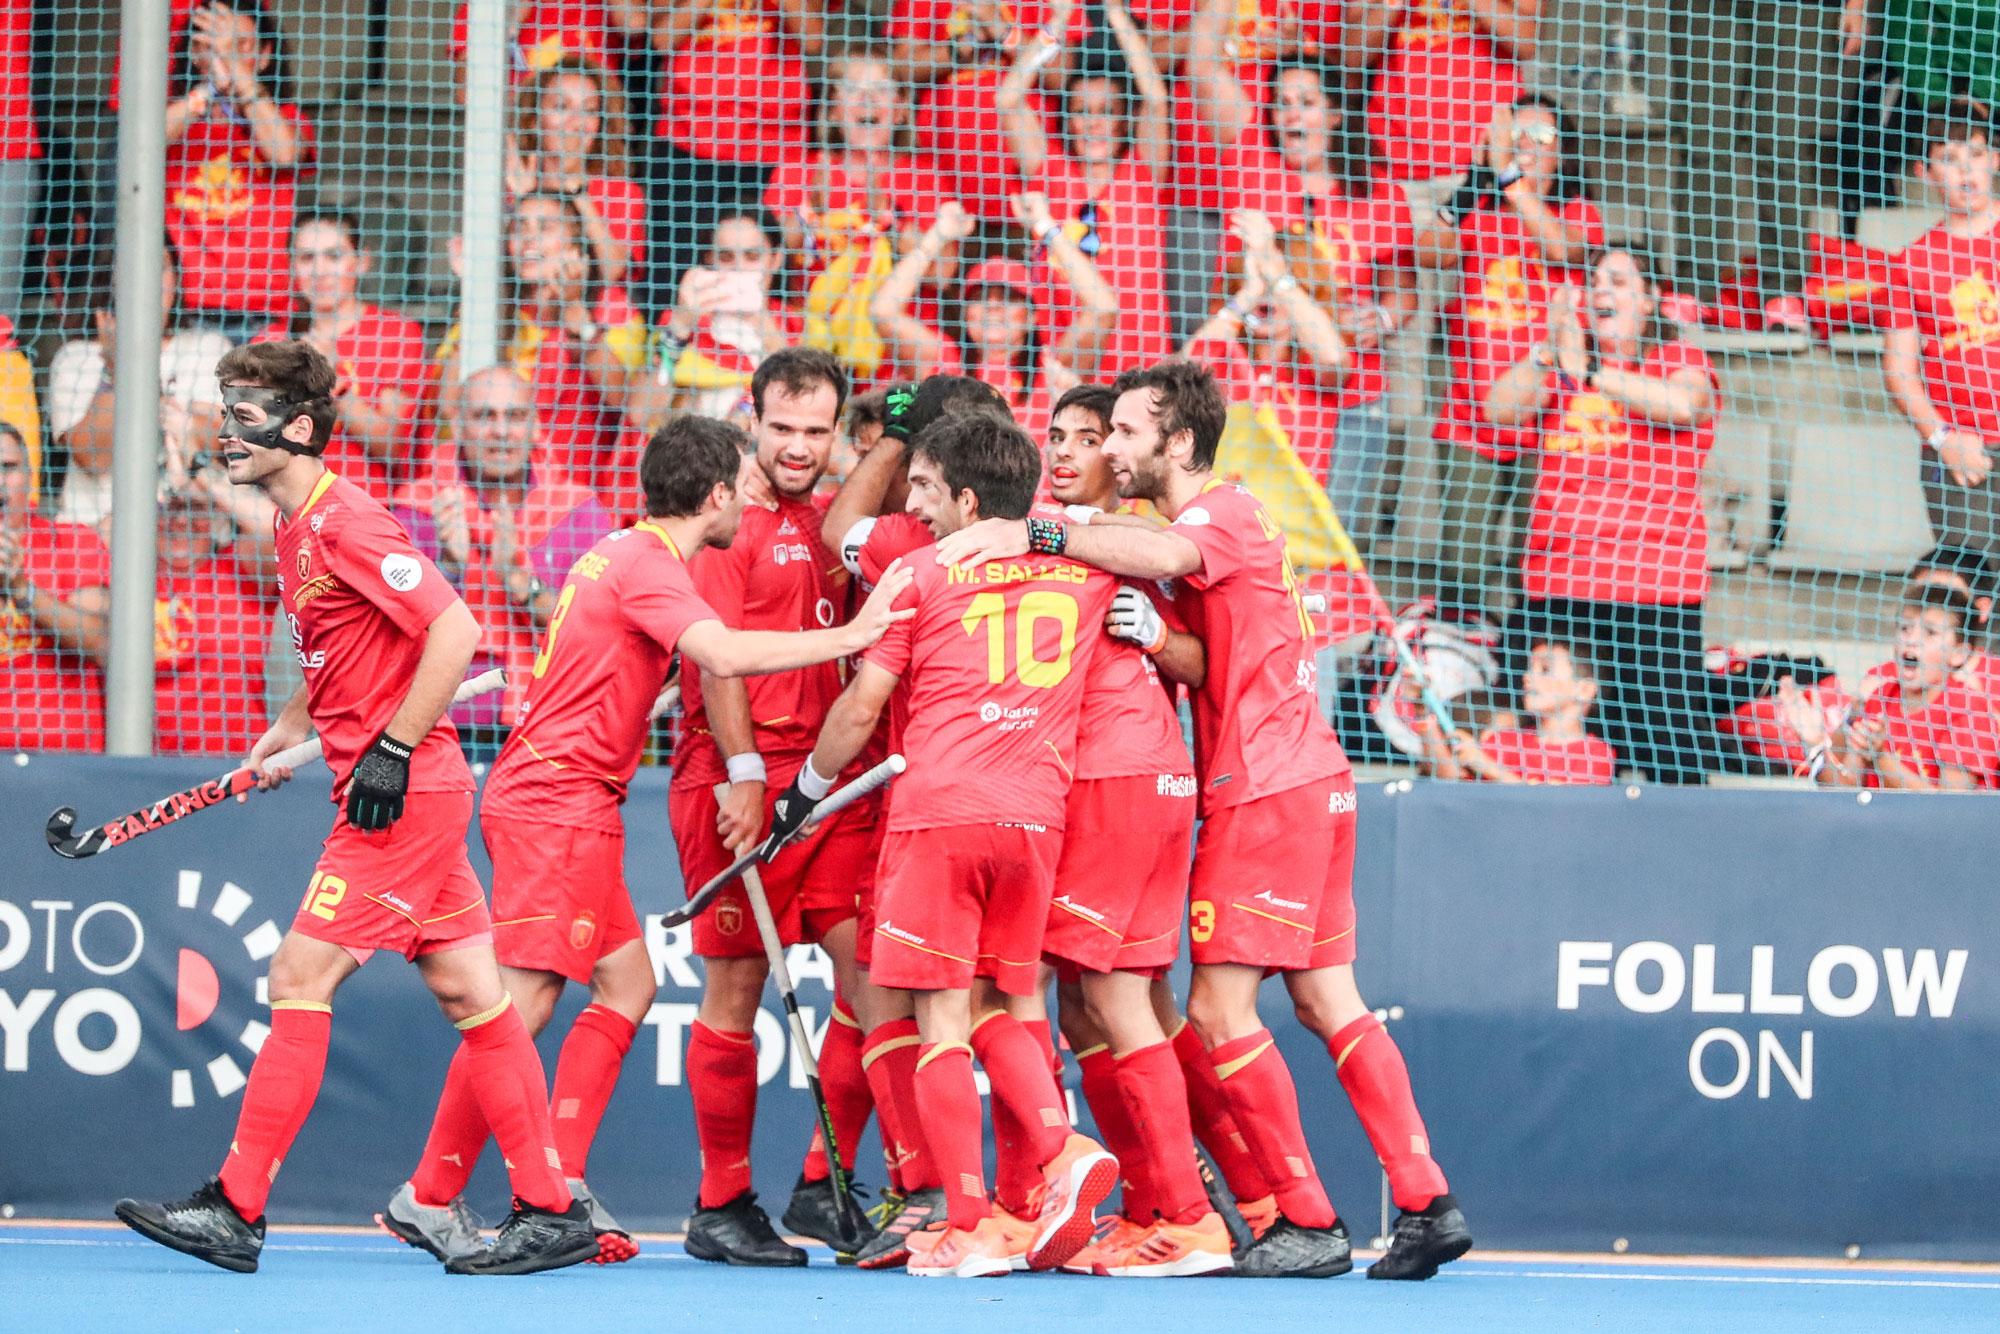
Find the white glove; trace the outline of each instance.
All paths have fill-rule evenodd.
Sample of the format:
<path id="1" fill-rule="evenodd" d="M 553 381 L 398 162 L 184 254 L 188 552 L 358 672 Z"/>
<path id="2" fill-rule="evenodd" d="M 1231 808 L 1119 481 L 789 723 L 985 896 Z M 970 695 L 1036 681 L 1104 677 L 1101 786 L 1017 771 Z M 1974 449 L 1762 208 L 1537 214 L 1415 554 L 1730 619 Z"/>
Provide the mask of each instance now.
<path id="1" fill-rule="evenodd" d="M 1099 507 L 1081 504 L 1068 504 L 1063 507 L 1066 517 L 1073 523 L 1081 525 L 1088 525 L 1095 517 L 1103 512 Z"/>
<path id="2" fill-rule="evenodd" d="M 1116 594 L 1106 618 L 1106 630 L 1112 637 L 1133 643 L 1149 654 L 1157 653 L 1166 645 L 1167 629 L 1159 612 L 1147 595 L 1137 588 L 1125 585 Z"/>

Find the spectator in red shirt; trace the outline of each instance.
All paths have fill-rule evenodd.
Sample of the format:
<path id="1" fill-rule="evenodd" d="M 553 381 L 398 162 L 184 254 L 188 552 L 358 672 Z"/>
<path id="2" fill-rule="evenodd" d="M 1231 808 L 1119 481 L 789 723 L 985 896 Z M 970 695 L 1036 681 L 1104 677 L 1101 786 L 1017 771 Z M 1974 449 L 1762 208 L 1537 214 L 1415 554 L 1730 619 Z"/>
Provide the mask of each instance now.
<path id="1" fill-rule="evenodd" d="M 427 366 L 422 328 L 402 315 L 361 301 L 359 285 L 372 266 L 372 256 L 362 243 L 358 221 L 348 214 L 312 211 L 297 219 L 292 237 L 292 280 L 298 301 L 289 317 L 266 326 L 254 341 L 304 340 L 319 350 L 336 368 L 334 435 L 323 457 L 330 468 L 385 502 L 396 485 L 415 474 L 413 430 Z"/>
<path id="2" fill-rule="evenodd" d="M 635 386 L 630 415 L 645 428 L 656 428 L 670 411 L 687 411 L 726 420 L 747 422 L 752 412 L 748 391 L 757 366 L 771 353 L 803 341 L 804 325 L 798 314 L 780 303 L 774 285 L 781 259 L 773 236 L 760 212 L 738 211 L 719 220 L 704 264 L 690 268 L 682 279 L 674 307 L 658 339 L 659 363 L 651 383 Z"/>
<path id="3" fill-rule="evenodd" d="M 1559 108 L 1545 98 L 1530 95 L 1495 113 L 1473 168 L 1416 244 L 1420 266 L 1457 272 L 1456 290 L 1443 309 L 1453 379 L 1433 434 L 1441 444 L 1443 533 L 1438 563 L 1439 604 L 1468 613 L 1485 613 L 1504 591 L 1508 552 L 1519 532 L 1528 471 L 1517 464 L 1521 451 L 1534 448 L 1527 428 L 1501 428 L 1483 417 L 1482 404 L 1495 379 L 1519 360 L 1539 338 L 1551 288 L 1584 282 L 1582 267 L 1592 249 L 1603 243 L 1603 218 L 1583 188 L 1577 144 Z"/>
<path id="4" fill-rule="evenodd" d="M 908 116 L 907 98 L 884 53 L 859 46 L 831 60 L 828 66 L 829 107 L 824 130 L 828 146 L 792 154 L 778 167 L 764 196 L 765 210 L 778 220 L 792 272 L 789 287 L 803 299 L 808 341 L 835 354 L 860 383 L 869 382 L 879 372 L 883 346 L 866 309 L 898 256 L 913 249 L 937 211 L 938 189 L 935 164 L 927 157 L 903 151 L 900 143 Z"/>
<path id="5" fill-rule="evenodd" d="M 456 475 L 401 488 L 391 508 L 414 542 L 457 587 L 485 631 L 474 668 L 503 667 L 509 675 L 506 692 L 454 707 L 452 718 L 475 759 L 495 756 L 531 681 L 543 634 L 558 606 L 558 594 L 571 565 L 617 525 L 612 513 L 584 486 L 536 470 L 538 422 L 533 388 L 508 367 L 487 367 L 468 378 L 460 398 Z"/>
<path id="6" fill-rule="evenodd" d="M 312 127 L 287 97 L 287 78 L 276 24 L 259 0 L 236 0 L 236 4 L 207 3 L 192 11 L 189 38 L 166 112 L 166 218 L 169 235 L 182 260 L 182 304 L 196 321 L 216 328 L 235 342 L 244 342 L 272 318 L 289 313 L 288 251 L 297 182 L 310 171 L 315 150 Z"/>
<path id="7" fill-rule="evenodd" d="M 1461 729 L 1447 742 L 1437 721 L 1427 711 L 1419 714 L 1418 731 L 1424 742 L 1427 767 L 1437 778 L 1511 784 L 1609 785 L 1616 776 L 1616 754 L 1606 742 L 1586 730 L 1586 721 L 1599 693 L 1595 672 L 1583 647 L 1553 640 L 1533 645 L 1521 683 L 1522 706 L 1536 721 L 1532 730 L 1511 726 L 1489 729 L 1476 738 Z"/>
<path id="8" fill-rule="evenodd" d="M 805 62 L 820 58 L 824 43 L 823 6 L 810 0 L 656 0 L 652 40 L 665 65 L 651 181 L 654 293 L 648 308 L 664 308 L 679 274 L 696 262 L 714 225 L 724 213 L 757 204 L 776 165 L 804 150 L 809 140 L 812 96 Z"/>
<path id="9" fill-rule="evenodd" d="M 1355 541 L 1365 544 L 1374 534 L 1382 506 L 1391 427 L 1383 346 L 1417 308 L 1410 207 L 1399 186 L 1376 177 L 1360 108 L 1343 97 L 1341 68 L 1320 58 L 1283 58 L 1271 63 L 1261 137 L 1255 104 L 1232 72 L 1218 43 L 1220 28 L 1204 11 L 1194 30 L 1189 60 L 1190 77 L 1198 81 L 1216 133 L 1239 172 L 1238 198 L 1285 229 L 1306 236 L 1331 267 L 1330 310 L 1354 359 L 1340 387 L 1330 463 L 1321 472 L 1333 507 Z"/>
<path id="10" fill-rule="evenodd" d="M 1886 388 L 1925 446 L 1923 477 L 1933 531 L 1940 542 L 2000 559 L 2000 480 L 1992 479 L 1993 452 L 2000 447 L 2000 199 L 1995 196 L 1996 134 L 1991 108 L 1970 99 L 1959 99 L 1933 117 L 1926 133 L 1927 157 L 1918 172 L 1941 197 L 1946 217 L 1902 252 L 1888 312 L 1882 369 Z"/>
<path id="11" fill-rule="evenodd" d="M 1965 663 L 1954 673 L 1959 682 L 1983 697 L 2000 713 L 2000 659 L 1983 647 L 1989 631 L 1995 581 L 1993 566 L 1978 554 L 1940 546 L 1917 561 L 1907 573 L 1907 590 L 1913 591 L 1929 585 L 1947 587 L 1967 600 L 1973 613 L 1964 635 L 1970 648 Z M 1883 683 L 1897 678 L 1900 661 L 1893 657 L 1868 672 L 1859 692 L 1864 698 Z"/>
<path id="12" fill-rule="evenodd" d="M 1351 60 L 1374 65 L 1369 112 L 1369 127 L 1388 176 L 1401 182 L 1454 175 L 1467 168 L 1497 105 L 1512 102 L 1521 93 L 1521 66 L 1534 57 L 1539 27 L 1540 0 L 1350 0 L 1348 30 Z"/>
<path id="13" fill-rule="evenodd" d="M 1164 274 L 1166 262 L 1161 192 L 1169 173 L 1169 105 L 1166 85 L 1141 34 L 1119 0 L 1110 0 L 1103 10 L 1129 71 L 1122 76 L 1102 61 L 1072 63 L 1065 80 L 1059 133 L 1052 143 L 1043 119 L 1028 107 L 1029 90 L 1056 46 L 1046 39 L 1022 44 L 995 101 L 1004 117 L 1022 187 L 1046 194 L 1053 214 L 1084 253 L 1095 262 L 1118 297 L 1120 317 L 1099 372 L 1105 376 L 1165 359 L 1172 351 Z M 1039 303 L 1048 337 L 1058 340 L 1074 316 L 1066 289 L 1051 276 Z"/>
<path id="14" fill-rule="evenodd" d="M 1972 606 L 1961 594 L 1943 585 L 1927 584 L 1906 589 L 1896 636 L 1896 676 L 1878 686 L 1862 705 L 1859 716 L 1830 731 L 1816 708 L 1803 705 L 1796 687 L 1780 685 L 1788 717 L 1807 746 L 1817 781 L 1824 785 L 1928 791 L 1990 789 L 2000 780 L 2000 723 L 1996 723 L 1991 701 L 1957 679 L 1971 653 Z"/>
<path id="15" fill-rule="evenodd" d="M 516 14 L 514 34 L 508 48 L 508 68 L 513 83 L 524 83 L 568 58 L 581 58 L 614 69 L 635 39 L 645 46 L 651 22 L 650 0 L 528 0 L 509 6 Z M 459 96 L 463 98 L 464 67 L 469 41 L 469 6 L 461 2 L 455 14 L 450 48 L 452 59 L 458 64 Z"/>
<path id="16" fill-rule="evenodd" d="M 1078 311 L 1060 340 L 1045 349 L 1041 339 L 1032 269 L 1019 260 L 994 255 L 970 268 L 956 294 L 959 319 L 940 328 L 913 317 L 909 305 L 925 272 L 944 258 L 948 248 L 966 240 L 975 226 L 969 213 L 955 201 L 940 206 L 938 217 L 915 249 L 901 258 L 870 306 L 889 351 L 884 363 L 895 365 L 898 377 L 920 380 L 934 374 L 970 375 L 1003 394 L 1016 421 L 1034 439 L 1045 433 L 1053 401 L 1069 388 L 1095 374 L 1105 339 L 1117 319 L 1118 299 L 1096 267 L 1052 216 L 1045 196 L 1029 192 L 1012 200 L 1015 218 L 1067 281 Z"/>
<path id="17" fill-rule="evenodd" d="M 32 506 L 37 478 L 21 431 L 0 421 L 0 750 L 102 750 L 104 739 L 104 697 L 100 660 L 107 646 L 109 553 L 92 527 L 48 522 Z"/>
<path id="18" fill-rule="evenodd" d="M 1707 585 L 1706 536 L 1698 484 L 1722 405 L 1717 379 L 1703 351 L 1657 335 L 1658 271 L 1642 247 L 1608 247 L 1592 263 L 1588 298 L 1576 286 L 1560 286 L 1550 296 L 1543 340 L 1499 378 L 1486 396 L 1485 415 L 1499 427 L 1534 427 L 1539 461 L 1522 579 L 1525 599 L 1509 622 L 1510 657 L 1518 665 L 1528 645 L 1550 636 L 1583 645 L 1600 663 L 1604 735 L 1623 758 L 1658 782 L 1699 782 L 1717 759 L 1714 729 L 1695 715 L 1703 697 L 1701 618 Z"/>
<path id="19" fill-rule="evenodd" d="M 541 429 L 537 468 L 594 487 L 609 508 L 630 502 L 621 482 L 637 462 L 623 412 L 630 379 L 644 361 L 647 330 L 622 289 L 599 283 L 577 211 L 565 197 L 536 193 L 517 199 L 507 227 L 500 342 L 504 361 L 533 387 Z M 448 441 L 460 414 L 459 329 L 454 325 L 438 349 L 437 425 L 440 441 Z"/>
<path id="20" fill-rule="evenodd" d="M 515 117 L 517 132 L 510 137 L 506 184 L 512 199 L 538 192 L 560 195 L 571 203 L 583 225 L 601 282 L 635 288 L 643 281 L 647 204 L 644 192 L 630 178 L 626 164 L 627 123 L 624 99 L 618 82 L 602 66 L 583 56 L 569 55 L 539 73 L 523 93 Z"/>
<path id="21" fill-rule="evenodd" d="M 22 310 L 31 214 L 37 185 L 37 164 L 43 153 L 36 127 L 36 109 L 32 94 L 32 55 L 33 0 L 0 0 L 0 314 L 12 316 Z"/>

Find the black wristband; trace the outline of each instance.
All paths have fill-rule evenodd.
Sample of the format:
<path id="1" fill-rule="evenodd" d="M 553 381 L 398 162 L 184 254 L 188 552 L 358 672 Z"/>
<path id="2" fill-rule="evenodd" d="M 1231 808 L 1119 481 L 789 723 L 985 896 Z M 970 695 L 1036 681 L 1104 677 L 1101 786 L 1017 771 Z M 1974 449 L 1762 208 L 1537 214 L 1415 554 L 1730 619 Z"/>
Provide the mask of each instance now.
<path id="1" fill-rule="evenodd" d="M 1033 553 L 1058 556 L 1066 553 L 1067 539 L 1067 525 L 1061 520 L 1030 516 L 1026 521 L 1028 530 L 1029 549 Z"/>
<path id="2" fill-rule="evenodd" d="M 1468 172 L 1465 179 L 1437 211 L 1439 219 L 1454 226 L 1465 215 L 1490 206 L 1498 188 L 1497 179 L 1489 168 L 1481 164 L 1475 164 Z"/>
<path id="3" fill-rule="evenodd" d="M 1585 369 L 1581 381 L 1584 386 L 1594 390 L 1596 386 L 1596 379 L 1602 367 L 1600 356 L 1593 339 L 1588 350 Z"/>

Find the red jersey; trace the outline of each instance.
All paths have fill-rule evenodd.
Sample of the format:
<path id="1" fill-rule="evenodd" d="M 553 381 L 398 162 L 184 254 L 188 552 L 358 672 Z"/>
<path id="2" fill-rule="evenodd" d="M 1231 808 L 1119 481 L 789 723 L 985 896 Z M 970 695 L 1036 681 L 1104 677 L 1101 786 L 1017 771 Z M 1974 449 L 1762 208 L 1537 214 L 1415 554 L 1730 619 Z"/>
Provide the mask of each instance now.
<path id="1" fill-rule="evenodd" d="M 1527 597 L 1684 606 L 1702 600 L 1707 588 L 1705 520 L 1699 493 L 1700 478 L 1722 408 L 1718 387 L 1708 422 L 1697 427 L 1674 427 L 1632 414 L 1609 396 L 1580 387 L 1557 389 L 1539 424 L 1541 451 L 1522 575 Z M 1637 373 L 1662 380 L 1687 367 L 1699 370 L 1716 384 L 1706 353 L 1686 343 L 1671 342 L 1650 349 Z"/>
<path id="2" fill-rule="evenodd" d="M 783 0 L 705 0 L 697 29 L 671 56 L 656 135 L 697 156 L 713 160 L 774 165 L 804 148 L 810 139 L 813 100 L 798 41 L 782 26 Z"/>
<path id="3" fill-rule="evenodd" d="M 1613 748 L 1597 736 L 1586 734 L 1575 741 L 1552 745 L 1544 741 L 1533 728 L 1509 728 L 1490 731 L 1479 740 L 1483 751 L 1495 762 L 1529 783 L 1585 785 L 1608 785 L 1615 780 L 1617 758 Z"/>
<path id="4" fill-rule="evenodd" d="M 1012 219 L 1006 198 L 1017 190 L 1013 156 L 995 96 L 1021 42 L 1031 42 L 1050 17 L 1048 0 L 1001 0 L 997 7 L 1008 26 L 1008 38 L 999 47 L 983 47 L 976 62 L 946 67 L 920 95 L 913 123 L 917 146 L 934 157 L 943 176 L 945 196 L 958 199 L 972 214 L 995 222 Z M 967 29 L 969 7 L 961 0 L 896 0 L 888 32 L 889 41 L 948 42 Z M 1077 7 L 1066 39 L 1074 44 L 1088 32 L 1082 6 Z M 1031 114 L 1044 116 L 1044 102 L 1031 90 L 1024 100 Z"/>
<path id="5" fill-rule="evenodd" d="M 1108 378 L 1124 368 L 1150 365 L 1174 353 L 1163 276 L 1166 266 L 1161 193 L 1150 170 L 1136 152 L 1125 156 L 1103 192 L 1092 196 L 1083 164 L 1054 151 L 1046 162 L 1039 188 L 1047 195 L 1054 218 L 1095 263 L 1118 297 L 1119 311 L 1098 371 Z M 1045 332 L 1044 346 L 1055 346 L 1075 316 L 1074 295 L 1051 263 L 1044 263 L 1038 305 Z"/>
<path id="6" fill-rule="evenodd" d="M 356 394 L 373 406 L 386 389 L 405 396 L 395 466 L 369 452 L 366 446 L 337 423 L 322 462 L 379 500 L 387 501 L 396 486 L 415 479 L 408 452 L 412 446 L 411 431 L 425 389 L 426 359 L 424 334 L 416 323 L 392 311 L 365 305 L 360 319 L 337 340 L 334 356 L 338 395 Z M 267 326 L 252 341 L 281 341 L 296 338 L 291 317 Z"/>
<path id="7" fill-rule="evenodd" d="M 1365 307 L 1379 302 L 1384 294 L 1376 281 L 1378 268 L 1411 266 L 1416 239 L 1408 202 L 1400 186 L 1385 181 L 1365 196 L 1311 198 L 1303 194 L 1298 174 L 1283 166 L 1275 154 L 1264 153 L 1244 182 L 1244 206 L 1264 210 L 1276 225 L 1294 234 L 1311 236 L 1315 254 L 1330 271 L 1334 306 Z M 1343 409 L 1379 400 L 1386 390 L 1383 348 L 1356 349 L 1344 380 L 1338 406 Z M 1233 255 L 1238 244 L 1231 239 L 1224 255 Z"/>
<path id="8" fill-rule="evenodd" d="M 835 579 L 839 564 L 820 542 L 822 511 L 816 504 L 780 499 L 776 509 L 746 506 L 739 531 L 729 548 L 704 550 L 690 564 L 696 590 L 729 628 L 789 632 L 829 628 L 838 622 L 841 590 Z M 830 662 L 813 667 L 745 678 L 756 750 L 768 760 L 800 761 L 812 751 L 822 723 L 844 684 L 838 664 Z M 727 780 L 725 762 L 705 716 L 699 669 L 685 663 L 681 674 L 684 738 L 674 752 L 675 787 L 710 787 Z"/>
<path id="9" fill-rule="evenodd" d="M 685 560 L 666 531 L 650 521 L 608 535 L 574 564 L 565 583 L 515 727 L 493 769 L 483 797 L 484 815 L 615 832 L 623 828 L 618 813 L 650 732 L 652 706 L 664 684 L 681 635 L 697 622 L 720 619 L 697 593 Z"/>
<path id="10" fill-rule="evenodd" d="M 1923 375 L 1930 398 L 1949 424 L 1980 435 L 1990 447 L 2000 446 L 2000 225 L 1978 237 L 1957 237 L 1939 224 L 1900 254 L 1886 323 L 1891 328 L 1913 328 L 1920 334 Z"/>
<path id="11" fill-rule="evenodd" d="M 1343 372 L 1323 370 L 1302 352 L 1290 348 L 1278 362 L 1255 363 L 1239 341 L 1206 339 L 1191 344 L 1187 354 L 1213 371 L 1228 403 L 1270 408 L 1293 451 L 1323 487 L 1329 476 L 1343 394 Z"/>
<path id="12" fill-rule="evenodd" d="M 1276 56 L 1296 45 L 1336 52 L 1341 44 L 1343 5 L 1339 0 L 1236 0 L 1233 29 L 1225 40 L 1225 53 L 1236 61 L 1236 76 L 1261 123 L 1252 131 L 1260 141 L 1269 91 L 1269 69 Z M 1174 84 L 1172 201 L 1177 207 L 1216 211 L 1235 206 L 1239 181 L 1227 162 L 1225 149 L 1210 132 L 1194 86 L 1184 79 Z M 1200 6 L 1200 0 L 1135 0 L 1128 6 L 1134 19 L 1152 31 L 1180 32 L 1188 26 Z"/>
<path id="13" fill-rule="evenodd" d="M 290 245 L 297 182 L 310 174 L 315 147 L 313 126 L 294 105 L 279 104 L 277 110 L 291 124 L 298 139 L 300 167 L 274 167 L 260 156 L 241 110 L 222 102 L 209 116 L 190 125 L 182 138 L 168 146 L 165 165 L 165 221 L 180 264 L 180 298 L 187 308 L 281 316 L 292 308 Z"/>
<path id="14" fill-rule="evenodd" d="M 867 587 L 872 587 L 891 563 L 935 542 L 935 538 L 927 526 L 912 512 L 897 512 L 857 521 L 849 530 L 842 543 L 841 558 L 843 564 Z"/>
<path id="15" fill-rule="evenodd" d="M 1497 379 L 1531 351 L 1544 328 L 1548 298 L 1555 286 L 1588 282 L 1582 269 L 1546 266 L 1540 245 L 1517 212 L 1503 204 L 1462 217 L 1458 231 L 1460 251 L 1459 290 L 1443 312 L 1454 377 L 1433 435 L 1500 461 L 1513 461 L 1522 450 L 1534 448 L 1531 428 L 1497 426 L 1484 418 L 1483 401 Z M 1604 242 L 1602 214 L 1588 198 L 1579 194 L 1555 207 L 1554 213 L 1593 250 Z"/>
<path id="16" fill-rule="evenodd" d="M 39 158 L 42 154 L 34 117 L 31 84 L 33 0 L 0 0 L 0 162 Z"/>
<path id="17" fill-rule="evenodd" d="M 570 57 L 585 57 L 601 65 L 611 65 L 611 53 L 607 40 L 611 24 L 602 0 L 533 0 L 515 7 L 520 17 L 509 49 L 509 69 L 517 83 Z M 460 3 L 454 18 L 450 49 L 453 61 L 464 62 L 468 51 L 468 4 Z"/>
<path id="18" fill-rule="evenodd" d="M 1087 668 L 1076 747 L 1075 778 L 1079 781 L 1138 776 L 1189 777 L 1193 772 L 1170 687 L 1163 681 L 1151 657 L 1132 644 L 1105 636 Z"/>
<path id="19" fill-rule="evenodd" d="M 104 702 L 102 669 L 86 654 L 59 648 L 51 638 L 37 630 L 22 609 L 11 600 L 0 600 L 0 749 L 100 751 L 104 743 Z M 40 595 L 71 603 L 80 591 L 91 588 L 108 589 L 111 568 L 108 550 L 91 527 L 51 522 L 31 512 L 21 539 L 25 575 Z"/>
<path id="20" fill-rule="evenodd" d="M 1887 732 L 1883 746 L 1929 782 L 1938 783 L 1943 765 L 1967 769 L 1979 789 L 1992 789 L 2000 779 L 2000 723 L 1996 723 L 1990 701 L 1954 680 L 1926 707 L 1913 715 L 1903 709 L 1901 683 L 1893 680 L 1880 685 L 1864 703 L 1860 716 L 1881 720 Z M 1880 777 L 1872 767 L 1863 774 L 1864 786 L 1881 787 Z"/>
<path id="21" fill-rule="evenodd" d="M 438 569 L 416 549 L 384 505 L 354 485 L 327 471 L 296 515 L 278 517 L 275 534 L 280 598 L 307 690 L 309 713 L 323 743 L 326 764 L 334 775 L 333 800 L 341 801 L 350 770 L 399 709 L 414 678 L 429 626 L 459 598 Z M 447 715 L 417 744 L 410 763 L 409 792 L 471 792 L 474 785 Z"/>
<path id="22" fill-rule="evenodd" d="M 265 686 L 265 664 L 278 590 L 265 577 L 247 570 L 227 552 L 213 556 L 192 570 L 176 571 L 162 565 L 156 580 L 155 621 L 155 746 L 159 754 L 246 754 L 265 731 L 262 708 L 245 706 L 245 701 L 261 701 Z"/>
<path id="23" fill-rule="evenodd" d="M 941 566 L 932 552 L 912 560 L 916 578 L 897 606 L 915 606 L 913 619 L 895 624 L 863 659 L 897 675 L 909 693 L 909 718 L 901 740 L 910 765 L 890 806 L 889 831 L 994 823 L 1063 828 L 1067 793 L 1075 773 L 1076 738 L 1087 675 L 1105 637 L 1101 626 L 1118 583 L 1107 574 L 1059 557 L 1028 556 L 966 568 Z"/>
<path id="24" fill-rule="evenodd" d="M 1283 531 L 1247 489 L 1213 480 L 1176 518 L 1169 530 L 1197 545 L 1203 566 L 1173 586 L 1173 605 L 1190 632 L 1205 643 L 1208 667 L 1203 685 L 1192 693 L 1196 758 L 1202 816 L 1349 771 L 1348 759 L 1318 710 L 1312 624 L 1302 604 Z"/>
<path id="25" fill-rule="evenodd" d="M 1368 109 L 1368 127 L 1385 172 L 1396 180 L 1431 178 L 1461 172 L 1468 166 L 1497 106 L 1513 102 L 1521 94 L 1520 70 L 1477 23 L 1465 5 L 1449 0 L 1409 0 L 1399 28 L 1378 65 Z"/>

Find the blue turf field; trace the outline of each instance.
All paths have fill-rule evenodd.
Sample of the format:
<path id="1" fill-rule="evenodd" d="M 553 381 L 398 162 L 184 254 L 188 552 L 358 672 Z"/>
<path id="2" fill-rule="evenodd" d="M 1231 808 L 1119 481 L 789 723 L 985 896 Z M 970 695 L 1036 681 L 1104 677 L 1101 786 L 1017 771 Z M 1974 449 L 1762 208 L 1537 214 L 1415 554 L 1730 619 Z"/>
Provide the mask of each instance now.
<path id="1" fill-rule="evenodd" d="M 2000 1330 L 2000 1271 L 1619 1263 L 1558 1257 L 1465 1260 L 1423 1286 L 1371 1283 L 1356 1275 L 1328 1282 L 1116 1281 L 1049 1275 L 990 1281 L 927 1281 L 834 1268 L 819 1253 L 806 1271 L 734 1271 L 688 1260 L 674 1241 L 649 1241 L 639 1261 L 609 1269 L 586 1267 L 529 1279 L 449 1279 L 428 1259 L 379 1234 L 298 1230 L 274 1234 L 257 1276 L 230 1275 L 162 1250 L 118 1228 L 0 1226 L 0 1330 L 285 1330 L 559 1331 L 612 1327 L 705 1330 L 733 1334 L 797 1327 L 1029 1332 L 1072 1328 L 1101 1318 L 1121 1329 L 1209 1331 L 1248 1321 L 1266 1329 L 1618 1330 Z"/>

